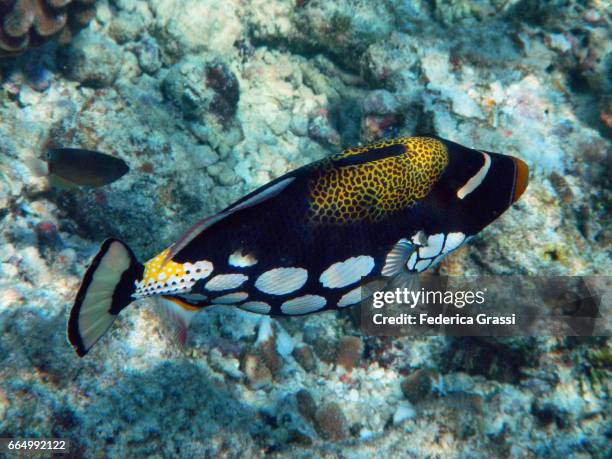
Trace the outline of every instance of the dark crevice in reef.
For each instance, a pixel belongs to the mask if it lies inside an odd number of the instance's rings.
[[[434,119],[434,113],[431,111],[427,111],[424,106],[421,104],[414,107],[414,111],[416,114],[416,124],[414,130],[414,135],[423,136],[436,136],[436,133]]]
[[[336,100],[330,100],[329,115],[332,124],[337,130],[341,137],[341,145],[356,145],[360,139],[360,124],[362,113],[360,100],[349,96],[337,98]]]
[[[598,91],[592,88],[582,69],[576,67],[571,69],[567,73],[567,81],[571,91],[570,96],[574,110],[574,114],[583,122],[600,133],[605,139],[612,140],[612,128],[608,127],[603,121],[601,117],[606,102],[612,106],[612,96]],[[610,71],[612,74],[612,67]]]
[[[358,75],[359,71],[360,60],[365,48],[352,48],[348,54],[341,54],[332,52],[328,47],[317,44],[310,43],[305,40],[290,40],[284,37],[263,38],[257,37],[251,32],[249,34],[249,40],[253,47],[266,47],[269,49],[285,52],[302,57],[308,60],[313,60],[319,55],[324,56],[336,65],[341,70],[351,74]],[[346,49],[341,50],[346,52]]]
[[[532,338],[513,338],[512,346],[477,337],[453,337],[450,341],[447,351],[441,355],[439,364],[441,368],[446,368],[447,372],[463,372],[473,375],[481,375],[488,379],[494,380],[506,383],[515,384],[521,381],[522,369],[534,365],[536,358],[534,351],[538,347],[530,344]]]

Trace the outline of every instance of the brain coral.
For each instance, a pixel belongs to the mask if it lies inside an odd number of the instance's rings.
[[[18,54],[31,47],[37,46],[58,35],[61,42],[65,43],[70,40],[73,33],[88,24],[95,14],[94,4],[96,0],[0,0],[0,57]]]

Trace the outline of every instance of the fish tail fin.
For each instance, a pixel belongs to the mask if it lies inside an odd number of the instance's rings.
[[[49,175],[49,170],[47,162],[37,157],[32,154],[29,154],[24,157],[23,161],[33,175],[37,177],[45,177]]]
[[[82,281],[69,317],[67,329],[67,338],[79,356],[83,357],[111,326],[119,313],[133,301],[132,295],[135,290],[135,282],[143,276],[144,266],[138,262],[132,250],[125,243],[113,238],[104,241],[85,274]]]

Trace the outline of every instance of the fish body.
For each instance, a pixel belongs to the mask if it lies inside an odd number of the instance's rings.
[[[129,168],[123,160],[101,152],[75,148],[56,148],[48,151],[44,160],[30,157],[26,161],[31,169],[36,175],[48,177],[50,184],[56,187],[69,189],[79,187],[99,187],[114,182],[128,172]]]
[[[522,161],[510,156],[472,149],[439,138],[410,137],[390,140],[348,150],[290,172],[242,198],[219,213],[194,225],[173,245],[142,265],[138,263],[130,249],[120,241],[107,239],[86,273],[70,317],[67,336],[79,355],[83,355],[111,325],[119,311],[137,298],[158,297],[168,317],[176,321],[183,339],[192,313],[214,304],[233,305],[253,312],[276,315],[299,315],[350,306],[361,301],[360,284],[363,276],[382,276],[407,279],[435,265],[498,217],[518,199],[527,186],[528,168]]]

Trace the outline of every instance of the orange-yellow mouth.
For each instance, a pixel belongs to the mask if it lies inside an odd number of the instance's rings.
[[[514,192],[512,200],[512,203],[516,202],[521,196],[524,192],[528,185],[529,171],[527,164],[521,160],[517,158],[513,157],[516,169],[515,176],[515,183]]]

